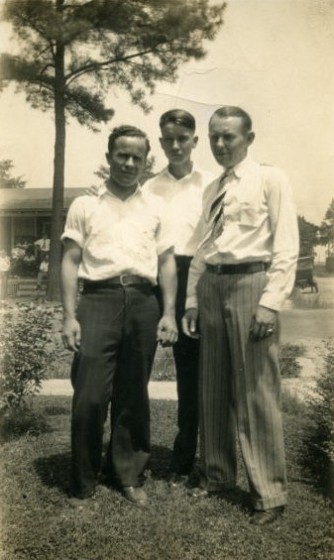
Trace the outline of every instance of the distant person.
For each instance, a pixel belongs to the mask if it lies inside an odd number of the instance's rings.
[[[204,189],[214,178],[212,174],[201,169],[193,162],[192,157],[198,141],[195,119],[189,112],[179,109],[172,109],[161,115],[159,124],[161,132],[160,143],[168,161],[168,166],[144,184],[143,191],[157,195],[166,202],[173,237],[176,257],[178,284],[176,307],[176,318],[179,330],[179,338],[173,349],[176,371],[178,402],[178,431],[174,444],[169,476],[170,485],[174,486],[186,482],[193,468],[198,436],[198,395],[199,341],[185,336],[182,331],[181,320],[184,314],[187,281],[189,266],[200,239],[198,229],[198,225],[202,210],[202,200]]]
[[[28,248],[22,260],[23,266],[23,272],[29,274],[29,275],[37,273],[36,272],[36,258],[34,254],[33,248]]]
[[[41,290],[43,287],[43,283],[46,283],[48,279],[49,265],[49,256],[50,255],[46,254],[43,259],[39,266],[38,274],[37,275],[37,282],[36,289]]]
[[[1,249],[0,252],[0,299],[1,301],[5,300],[7,296],[8,278],[11,265],[10,259],[5,249]]]
[[[40,240],[39,238],[36,242],[35,240],[34,244],[36,253],[36,256],[39,262],[41,262],[46,254],[48,254],[50,250],[50,240],[45,232]]]
[[[211,149],[216,160],[223,168],[223,173],[207,188],[204,199],[203,220],[206,232],[190,267],[187,293],[186,312],[183,322],[185,334],[196,336],[199,328],[201,349],[200,392],[201,483],[191,494],[195,497],[207,496],[214,493],[227,491],[235,486],[237,472],[236,439],[238,435],[249,484],[253,512],[251,523],[261,526],[275,521],[282,515],[287,499],[286,471],[280,399],[280,373],[278,356],[279,328],[278,311],[293,288],[298,254],[298,234],[297,219],[289,183],[283,171],[268,165],[259,165],[248,156],[248,150],[254,139],[251,117],[240,108],[225,106],[214,112],[209,123],[209,134]]]
[[[19,275],[23,273],[23,261],[25,254],[25,249],[22,243],[18,242],[13,248],[11,252],[11,274],[15,276],[15,275]]]
[[[148,139],[142,131],[132,126],[122,126],[115,129],[109,137],[107,159],[110,169],[110,178],[96,196],[81,196],[74,200],[69,210],[63,235],[64,251],[62,266],[62,292],[64,311],[63,339],[65,347],[76,352],[71,373],[74,390],[72,412],[72,503],[84,500],[94,495],[101,467],[104,422],[111,402],[112,431],[107,457],[108,474],[130,502],[141,507],[146,505],[148,498],[141,484],[141,478],[150,454],[150,419],[148,385],[157,340],[164,344],[172,344],[178,339],[175,318],[176,270],[170,230],[165,219],[165,207],[158,197],[142,192],[139,183],[150,147]],[[160,319],[158,302],[153,292],[158,274],[163,296],[163,313]],[[77,312],[76,307],[78,277],[83,283],[83,290]]]

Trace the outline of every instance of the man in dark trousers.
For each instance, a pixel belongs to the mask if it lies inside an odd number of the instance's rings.
[[[288,180],[282,171],[269,165],[259,165],[248,156],[248,149],[254,139],[251,120],[248,114],[240,108],[227,106],[216,110],[209,122],[209,136],[212,153],[223,169],[223,174],[206,189],[204,200],[203,219],[205,234],[190,267],[187,294],[186,311],[183,323],[185,333],[191,336],[197,333],[197,318],[199,322],[201,348],[200,371],[200,399],[201,485],[192,492],[193,497],[206,496],[213,492],[223,492],[234,487],[236,483],[236,434],[238,434],[241,450],[247,473],[253,510],[252,523],[262,525],[276,521],[283,513],[287,498],[286,473],[280,399],[280,374],[278,357],[279,325],[278,311],[293,288],[298,251],[298,233],[296,213]]]
[[[186,482],[193,468],[198,436],[198,375],[199,341],[185,336],[182,331],[181,322],[185,308],[186,287],[190,262],[200,240],[198,226],[202,209],[202,200],[204,189],[214,178],[212,174],[201,169],[193,162],[192,156],[198,142],[195,119],[189,112],[179,109],[173,109],[161,115],[159,124],[161,132],[160,143],[169,164],[160,172],[144,184],[143,191],[155,194],[165,202],[168,209],[170,227],[173,238],[177,268],[178,286],[176,304],[176,318],[179,330],[178,341],[173,347],[176,370],[178,401],[178,432],[175,439],[170,469],[169,480],[171,487]]]
[[[165,344],[172,344],[178,339],[175,319],[176,269],[170,230],[165,220],[165,207],[159,198],[141,191],[138,181],[144,169],[150,147],[146,134],[133,126],[123,126],[115,129],[109,137],[107,159],[110,169],[110,178],[94,197],[85,195],[77,198],[70,207],[63,235],[64,253],[62,264],[62,292],[64,312],[63,339],[65,347],[75,351],[72,376],[74,390],[72,413],[72,501],[87,499],[94,494],[101,466],[103,431],[109,405],[112,399],[112,428],[107,467],[126,498],[138,506],[145,506],[148,497],[139,483],[150,453],[150,436],[148,383],[157,340]],[[163,297],[163,314],[159,321],[159,306],[152,289],[158,277]],[[83,291],[76,311],[78,278],[83,281]]]

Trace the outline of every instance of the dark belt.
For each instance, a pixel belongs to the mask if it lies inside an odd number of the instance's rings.
[[[131,275],[124,274],[99,281],[94,281],[84,280],[83,285],[84,289],[100,289],[112,287],[120,287],[145,285],[146,286],[152,286],[151,282],[147,279],[138,275]]]
[[[207,270],[213,273],[218,274],[251,274],[263,271],[266,271],[269,267],[271,263],[257,262],[248,262],[250,263],[230,264],[216,264],[218,265],[206,264]]]

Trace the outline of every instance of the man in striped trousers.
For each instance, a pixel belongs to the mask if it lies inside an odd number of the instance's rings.
[[[297,220],[288,180],[282,171],[271,166],[257,164],[248,155],[248,149],[254,139],[251,118],[241,108],[225,106],[215,111],[209,122],[209,134],[211,149],[216,160],[224,169],[223,174],[208,187],[204,194],[202,219],[206,234],[191,264],[187,292],[186,311],[183,321],[184,332],[190,336],[200,336],[200,402],[201,484],[191,493],[196,497],[231,489],[236,483],[236,433],[238,437],[247,474],[253,510],[252,523],[262,525],[276,521],[283,513],[287,498],[285,461],[280,399],[280,375],[278,359],[279,324],[278,311],[293,287],[298,250]]]

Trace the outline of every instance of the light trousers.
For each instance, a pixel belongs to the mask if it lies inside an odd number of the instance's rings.
[[[250,335],[250,325],[267,281],[265,271],[252,274],[216,274],[207,270],[200,279],[197,289],[198,293],[200,324],[200,385],[199,389],[200,409],[200,433],[201,485],[209,490],[218,491],[235,485],[237,476],[236,439],[237,434],[247,474],[253,508],[261,510],[286,504],[286,472],[282,420],[280,406],[280,375],[278,353],[279,325],[277,320],[273,336],[255,342]]]

